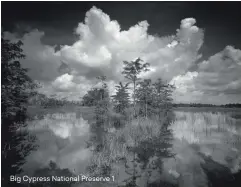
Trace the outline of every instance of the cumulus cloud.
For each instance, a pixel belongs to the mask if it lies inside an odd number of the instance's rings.
[[[82,76],[76,76],[66,73],[56,78],[56,79],[49,83],[43,83],[41,89],[40,87],[39,91],[49,96],[54,94],[59,98],[65,98],[69,100],[73,100],[80,99],[86,92],[92,88],[94,84],[93,81],[89,80]]]
[[[71,96],[71,98],[79,98],[80,94],[75,94],[80,91],[82,95],[90,86],[95,85],[95,77],[105,75],[109,85],[123,81],[123,77],[121,74],[124,60],[129,61],[136,59],[138,57],[151,64],[151,71],[140,75],[144,78],[150,78],[154,80],[160,77],[168,81],[185,82],[189,85],[190,80],[185,80],[185,77],[190,77],[189,69],[203,56],[199,51],[204,41],[204,31],[196,25],[196,20],[192,18],[181,19],[180,28],[176,30],[176,34],[162,37],[150,35],[148,32],[149,25],[147,21],[141,21],[127,30],[122,30],[118,21],[112,19],[101,10],[93,6],[86,14],[84,21],[79,23],[74,32],[79,36],[77,41],[71,45],[62,45],[58,51],[55,50],[55,46],[49,46],[41,43],[41,39],[45,33],[36,30],[24,35],[22,39],[24,44],[23,48],[27,56],[23,63],[24,67],[30,68],[30,74],[32,78],[41,81],[45,86],[45,91],[56,92],[61,95]],[[195,89],[188,86],[179,86],[179,94],[184,94],[182,90],[189,89],[197,90],[195,97],[199,97],[203,92],[208,93],[216,93],[230,94],[235,92],[241,83],[237,77],[240,70],[240,50],[227,46],[225,50],[211,57],[206,61],[199,64],[197,71],[198,75],[192,78]],[[9,33],[4,34],[9,38],[16,41],[16,35]],[[80,83],[75,80],[81,79]],[[224,75],[228,78],[224,79]],[[225,83],[226,87],[222,86]]]
[[[65,74],[63,75],[58,77],[54,80],[52,84],[54,88],[58,89],[56,90],[64,91],[68,91],[75,88],[75,84],[72,81],[73,79],[73,75]]]
[[[178,88],[175,94],[176,98],[181,97],[184,95],[193,99],[195,94],[199,96],[194,100],[197,102],[213,102],[217,103],[230,102],[232,103],[237,102],[241,102],[241,54],[241,50],[235,48],[231,46],[227,46],[224,50],[212,56],[207,60],[199,63],[197,70],[194,72],[188,72],[184,75],[174,77],[171,82]]]
[[[235,49],[235,48],[231,46],[227,46],[224,50],[212,56],[207,60],[209,61],[203,61],[205,62],[199,64],[199,78],[198,82],[200,86],[204,87],[203,85],[205,85],[204,91],[206,92],[215,92],[215,91],[219,93],[221,92],[225,94],[226,93],[235,93],[233,94],[241,93],[241,50]]]

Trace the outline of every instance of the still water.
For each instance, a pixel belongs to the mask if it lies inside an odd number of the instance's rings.
[[[176,119],[169,127],[172,131],[174,138],[172,142],[173,145],[172,150],[175,155],[173,158],[163,159],[163,171],[161,174],[157,172],[152,172],[151,180],[162,179],[169,182],[174,185],[182,187],[208,186],[209,180],[205,171],[214,170],[220,165],[229,169],[231,173],[236,173],[241,167],[241,123],[240,119],[233,118],[231,115],[223,113],[199,112],[195,113],[189,112],[175,111]],[[59,114],[47,115],[42,119],[35,119],[29,123],[29,130],[35,134],[38,139],[37,143],[39,146],[38,150],[33,152],[27,157],[27,161],[24,167],[24,174],[33,175],[35,171],[41,168],[48,167],[50,161],[55,162],[59,168],[68,168],[72,173],[79,174],[86,174],[86,167],[90,164],[92,153],[86,146],[86,142],[90,136],[90,125],[81,116],[79,117],[74,113],[68,114]],[[118,165],[119,169],[118,180],[121,182],[126,176],[123,165]],[[137,180],[138,186],[146,186],[144,177]],[[74,186],[84,186],[82,184]]]

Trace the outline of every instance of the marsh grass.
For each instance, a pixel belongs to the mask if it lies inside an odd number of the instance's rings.
[[[155,157],[156,147],[155,143],[158,138],[159,142],[164,144],[163,150],[165,147],[165,138],[161,139],[160,136],[162,129],[163,122],[159,120],[155,119],[149,119],[138,117],[127,122],[123,128],[116,129],[111,127],[106,135],[103,151],[93,154],[92,159],[92,171],[91,175],[102,175],[103,170],[103,166],[111,168],[111,174],[116,176],[118,179],[118,165],[121,164],[123,165],[128,163],[130,164],[124,169],[129,168],[133,169],[134,166],[130,163],[133,162],[133,151],[137,154],[136,158],[137,164],[136,166],[139,173],[144,173],[144,176],[148,171],[144,169],[150,163],[151,159]],[[150,155],[144,153],[148,153],[148,148]],[[144,151],[146,148],[146,152]]]
[[[207,136],[215,136],[214,132],[225,133],[240,134],[240,129],[237,125],[237,120],[234,119],[229,115],[218,112],[217,113],[203,112],[185,112],[177,111],[175,112],[176,116],[176,120],[172,123],[172,130],[173,128],[175,134],[174,136],[180,139],[184,138],[190,142],[190,143],[193,142],[200,143],[200,141],[206,141],[197,135],[204,134]]]
[[[157,159],[152,155],[153,147],[158,148],[157,144],[152,142],[158,141],[161,146],[161,150],[165,150],[167,146],[164,144],[165,140],[165,134],[160,133],[162,129],[163,125],[166,121],[166,118],[161,121],[154,117],[152,119],[137,117],[138,118],[133,118],[126,123],[124,127],[119,129],[111,128],[108,131],[105,141],[105,145],[103,152],[93,155],[92,160],[95,165],[95,175],[101,172],[101,170],[103,163],[112,169],[112,174],[118,177],[118,164],[123,164],[133,159],[132,155],[131,148],[139,146],[143,148],[140,149],[142,156],[148,155],[152,157],[146,156],[147,165],[150,165],[150,161]],[[185,140],[187,142],[186,146],[189,146],[187,153],[191,152],[193,146],[200,147],[201,144],[217,145],[221,149],[218,151],[222,151],[223,158],[226,158],[225,154],[235,146],[226,145],[227,138],[231,138],[235,140],[236,135],[241,134],[241,130],[237,124],[237,120],[231,117],[230,114],[226,114],[219,112],[212,113],[210,112],[187,112],[175,111],[175,119],[171,122],[170,127],[172,133],[175,140],[173,142],[171,138],[167,139],[170,145],[174,142]],[[190,170],[191,175],[195,175],[195,168],[200,163],[196,163],[199,159],[196,152],[189,164],[184,164],[189,160],[177,162],[179,164],[176,168],[186,168],[186,170]],[[191,183],[195,186],[197,183],[194,181],[190,181],[183,176],[178,171],[179,177],[176,178],[178,184],[181,181],[186,180],[183,184]],[[201,168],[196,168],[201,172],[196,172],[196,174],[200,173],[202,183],[205,184],[206,177]],[[148,166],[143,170],[139,164],[139,173],[143,173],[141,177],[148,173]],[[186,147],[176,149],[185,151],[181,154],[185,154]],[[169,146],[169,151],[179,154]],[[170,158],[175,154],[171,155],[171,154],[165,158]],[[220,157],[215,155],[214,160]],[[183,145],[178,143],[175,147]],[[203,151],[201,148],[195,151]],[[153,171],[156,169],[152,168],[150,169]],[[161,157],[160,153],[157,157]],[[237,167],[233,165],[229,167]],[[225,160],[221,163],[224,164]],[[194,171],[191,171],[194,167]],[[170,172],[169,175],[173,175]],[[138,151],[136,151],[137,155]]]
[[[162,168],[162,158],[169,158],[173,156],[172,154],[168,155],[168,153],[173,151],[177,156],[174,160],[179,160],[178,155],[180,150],[182,152],[180,157],[185,159],[190,158],[190,160],[181,161],[177,162],[177,166],[171,169],[177,174],[176,183],[187,179],[181,175],[182,171],[177,168],[184,168],[191,173],[195,173],[191,166],[195,163],[195,167],[199,165],[198,161],[196,152],[203,151],[201,144],[209,144],[216,145],[220,153],[215,154],[213,158],[224,159],[221,164],[225,164],[226,160],[233,172],[239,170],[240,159],[233,158],[241,151],[239,145],[230,145],[225,142],[228,138],[233,141],[241,140],[237,138],[241,133],[241,129],[238,123],[238,119],[233,118],[230,114],[226,114],[219,112],[212,113],[210,112],[187,112],[175,111],[175,117],[171,122],[169,128],[170,132],[167,136],[163,131],[163,125],[168,121],[164,118],[160,118],[153,116],[149,118],[141,117],[134,118],[133,116],[126,118],[110,111],[108,114],[110,119],[105,126],[105,131],[104,146],[102,151],[93,153],[89,158],[91,163],[86,171],[86,175],[97,176],[110,176],[114,175],[116,179],[114,183],[107,185],[116,186],[120,185],[130,176],[127,174],[123,174],[123,169],[125,173],[125,167],[126,163],[131,170],[134,167],[130,164],[133,160],[133,148],[135,148],[138,177],[142,178],[142,182],[146,180],[150,180],[149,174],[156,170],[153,165]],[[87,121],[83,120],[84,114],[80,113],[59,113],[44,115],[43,119],[36,119],[31,122],[30,128],[38,129],[45,127],[57,136],[72,139],[76,136],[83,134],[87,135],[91,133]],[[122,119],[123,125],[117,129],[113,124],[113,119]],[[183,139],[186,142],[185,147],[177,147],[184,145],[176,142],[181,142]],[[236,149],[237,154],[232,153],[232,155],[227,155],[234,148]],[[195,153],[192,157],[184,154]],[[199,177],[203,177],[202,181],[206,179],[203,174]],[[172,176],[173,171],[166,175]],[[161,182],[166,181],[164,176]],[[173,139],[169,137],[172,132]],[[197,185],[193,180],[193,186]],[[173,149],[172,146],[173,142],[175,144]],[[163,153],[164,150],[169,150],[165,153]],[[168,169],[164,166],[163,170]],[[206,145],[205,150],[209,148]],[[227,156],[232,158],[226,159]],[[140,163],[140,157],[142,160]],[[196,147],[195,149],[191,147]]]

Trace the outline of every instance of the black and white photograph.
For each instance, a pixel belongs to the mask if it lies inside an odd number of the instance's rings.
[[[241,187],[241,1],[1,1],[1,186],[6,187]]]

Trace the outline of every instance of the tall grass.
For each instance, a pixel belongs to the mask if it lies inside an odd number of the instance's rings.
[[[134,165],[130,164],[133,160],[133,151],[130,149],[137,148],[134,152],[140,157],[147,156],[146,160],[141,160],[147,163],[144,165],[150,165],[151,158],[153,162],[153,157],[156,154],[154,149],[158,149],[155,143],[158,138],[159,146],[162,142],[164,146],[163,149],[165,149],[165,141],[167,140],[164,133],[162,138],[159,136],[162,132],[163,122],[159,120],[155,119],[149,119],[138,117],[127,122],[123,128],[116,129],[114,128],[110,128],[107,133],[105,139],[104,147],[102,151],[97,153],[92,156],[92,166],[94,166],[94,171],[93,169],[91,175],[101,175],[103,171],[103,166],[107,166],[107,167],[111,168],[111,173],[118,178],[118,174],[119,164],[123,165],[128,163],[131,165],[127,167],[133,169]],[[143,152],[146,149],[153,149],[149,152],[153,152],[148,156],[141,153],[137,151],[139,146],[139,151]],[[147,174],[148,170],[140,170],[141,164],[139,166],[139,174],[144,175],[142,174]],[[152,146],[144,148],[142,144],[146,144],[148,146]],[[123,180],[127,178],[119,177],[123,179]],[[170,150],[164,150],[168,152]]]
[[[198,152],[211,155],[214,160],[228,166],[232,172],[237,172],[239,168],[236,166],[241,164],[241,158],[238,156],[240,152],[238,145],[237,146],[226,144],[230,137],[235,142],[235,137],[241,134],[241,129],[237,124],[237,120],[228,115],[222,113],[198,112],[200,113],[186,112],[175,112],[175,119],[170,126],[175,140],[168,140],[174,145],[172,150],[176,155],[175,159],[166,158],[169,160],[164,162],[164,174],[159,175],[161,180],[168,180],[172,177],[171,181],[179,186],[198,186],[198,182],[205,186],[208,184],[207,178],[203,170],[200,165],[204,160],[198,153]],[[118,171],[120,174],[120,165],[124,165],[126,160],[132,160],[132,152],[130,152],[130,148],[136,146],[140,146],[144,147],[141,151],[145,152],[144,142],[149,140],[154,141],[156,137],[160,143],[166,140],[161,138],[160,133],[165,120],[161,121],[153,119],[140,118],[129,120],[124,127],[119,129],[109,128],[105,141],[105,146],[102,152],[101,152],[92,156],[92,163],[95,164],[95,176],[102,172],[102,168],[104,164],[112,169],[112,175],[118,176]],[[147,169],[143,170],[139,170],[143,181],[144,176],[148,173]],[[227,157],[232,157],[232,164],[227,162]],[[209,145],[219,148],[217,150],[213,151]],[[124,177],[119,176],[119,179],[123,180],[128,177],[127,175]],[[146,152],[151,151],[150,147],[146,148]],[[198,145],[200,148],[196,150],[194,145]],[[156,146],[156,144],[149,144],[149,146]],[[165,145],[163,143],[163,150],[165,149]],[[145,180],[150,180],[148,176]],[[188,177],[182,173],[188,174]],[[199,176],[200,179],[195,179]]]
[[[114,128],[111,121],[105,124],[105,128],[104,147],[100,152],[96,152],[88,157],[90,164],[85,174],[96,176],[107,176],[114,175],[115,179],[114,183],[102,184],[105,186],[117,186],[123,184],[124,180],[130,177],[126,171],[127,169],[126,164],[130,169],[134,169],[131,162],[133,159],[133,149],[135,147],[136,159],[143,158],[142,162],[136,161],[138,163],[137,168],[138,184],[146,183],[138,186],[148,186],[146,182],[154,182],[157,178],[152,178],[157,171],[153,165],[159,166],[159,170],[163,163],[163,173],[159,172],[158,180],[168,181],[179,186],[198,186],[199,182],[203,187],[207,186],[207,177],[201,166],[204,161],[197,152],[208,153],[217,162],[226,166],[233,172],[237,172],[240,168],[241,164],[241,144],[238,144],[238,138],[241,133],[241,128],[238,124],[238,120],[227,114],[220,113],[200,112],[187,112],[175,111],[175,118],[171,123],[169,128],[173,134],[173,139],[166,135],[162,128],[167,120],[163,118],[162,120],[155,118],[132,117],[123,119],[124,125],[120,128]],[[57,114],[45,115],[42,120],[36,119],[32,121],[29,129],[36,130],[45,128],[50,131],[56,136],[66,139],[67,138],[76,145],[75,136],[86,135],[90,133],[88,122],[82,119],[81,115],[73,113],[55,113]],[[164,150],[176,154],[175,159],[169,158],[173,155],[164,155]],[[64,146],[69,146],[72,144],[68,143],[59,147],[60,150]],[[111,113],[111,116],[120,119],[118,115]],[[237,144],[227,144],[228,139],[231,142],[237,142]],[[217,148],[216,151],[212,149],[211,145]],[[167,142],[174,146],[166,146]],[[182,173],[188,173],[189,177]],[[71,156],[68,160],[72,160]]]
[[[171,126],[174,131],[174,135],[175,137],[180,139],[184,138],[185,139],[190,143],[200,143],[206,140],[202,135],[209,136],[215,136],[215,132],[218,133],[228,133],[232,134],[237,135],[241,133],[241,128],[237,126],[237,120],[233,118],[229,115],[218,112],[217,113],[205,112],[183,112],[177,111],[175,112],[176,118],[174,122],[173,122]],[[220,143],[220,138],[219,136],[216,143]]]
[[[221,172],[225,173],[229,176],[229,172],[238,172],[241,167],[241,144],[240,140],[241,130],[238,120],[234,119],[228,114],[218,112],[214,113],[208,112],[185,112],[177,111],[175,120],[171,125],[174,137],[173,150],[176,155],[175,160],[168,160],[164,165],[165,170],[173,170],[179,174],[177,181],[178,186],[182,186],[186,187],[191,186],[199,186],[206,187],[210,181],[208,181],[209,175],[206,171],[217,171],[216,176],[216,180],[221,180]],[[211,160],[213,165],[206,163],[207,159],[201,155],[206,155]],[[219,171],[220,166],[228,168],[224,171]],[[183,176],[184,173],[188,174],[188,177]],[[203,167],[206,167],[204,172]]]
[[[106,137],[105,144],[105,148],[101,155],[95,155],[95,159],[98,160],[99,156],[108,155],[108,160],[111,162],[124,158],[128,153],[128,147],[133,147],[135,142],[140,142],[146,140],[150,138],[157,137],[159,133],[160,129],[160,124],[154,121],[152,121],[148,119],[139,118],[134,120],[127,123],[124,128],[118,129],[109,129],[109,132]]]

